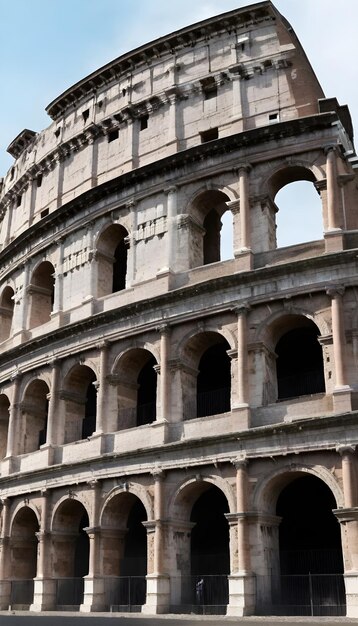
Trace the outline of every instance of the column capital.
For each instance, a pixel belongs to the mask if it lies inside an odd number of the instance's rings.
[[[164,193],[167,195],[173,194],[177,192],[178,191],[178,187],[176,185],[172,185],[163,189]]]
[[[96,344],[96,349],[101,350],[106,350],[109,346],[109,342],[106,340],[102,340]]]
[[[327,295],[333,298],[339,296],[343,296],[345,289],[344,285],[329,285],[325,287]]]
[[[169,334],[171,329],[170,326],[170,324],[166,323],[162,323],[156,327],[156,331],[160,333],[161,334]]]
[[[248,173],[252,170],[252,166],[251,164],[247,162],[242,162],[244,163],[240,163],[235,166],[235,170],[240,173],[241,171]]]
[[[164,480],[165,474],[165,473],[163,469],[157,466],[150,472],[155,482]]]
[[[356,450],[356,446],[355,445],[343,444],[342,445],[338,445],[336,448],[336,452],[338,452],[342,457],[348,455],[352,455],[354,454]]]
[[[330,144],[325,146],[324,146],[323,150],[325,155],[328,155],[329,151],[330,152],[338,153],[339,149],[338,145],[334,144]]]
[[[246,315],[251,309],[251,307],[248,302],[241,302],[243,303],[238,303],[234,305],[231,309],[231,311],[235,313],[239,316]]]
[[[236,469],[244,469],[248,464],[248,460],[246,456],[246,454],[239,456],[234,459],[231,460],[231,462]]]
[[[229,201],[225,203],[228,208],[234,215],[239,213],[240,211],[240,199],[234,199],[236,200]]]

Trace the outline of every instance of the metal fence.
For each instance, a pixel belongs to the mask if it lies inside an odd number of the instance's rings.
[[[170,611],[176,613],[191,613],[221,615],[225,614],[229,599],[228,580],[227,575],[197,575],[195,576],[185,576],[171,579],[171,584],[173,591],[173,599]]]
[[[109,610],[113,611],[128,612],[140,612],[142,604],[145,604],[146,598],[146,580],[145,576],[123,576],[121,577],[106,577],[104,580],[105,603]]]
[[[10,607],[23,607],[27,608],[33,603],[34,587],[34,583],[33,579],[28,579],[24,580],[11,580]]]
[[[345,615],[346,610],[345,599],[345,590],[343,574],[310,574],[298,575],[256,576],[256,614],[262,615],[339,616]]]
[[[84,587],[84,578],[61,578],[56,580],[56,604],[58,609],[66,610],[71,610],[79,607],[83,603]]]
[[[286,376],[279,376],[277,381],[278,385],[278,398],[281,400],[300,396],[325,392],[325,385],[323,371],[319,370],[303,372],[298,372],[294,375]]]
[[[201,417],[213,415],[218,415],[230,411],[230,387],[227,387],[218,389],[197,393],[196,398],[192,399],[186,399],[184,406],[184,419],[192,419],[197,417]]]

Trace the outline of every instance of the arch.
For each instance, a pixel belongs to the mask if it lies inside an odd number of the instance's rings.
[[[200,417],[224,413],[230,411],[231,383],[231,362],[227,352],[231,346],[219,332],[205,331],[192,336],[187,342],[183,351],[185,362],[191,367],[185,369],[182,373],[182,380],[184,400],[184,418]]]
[[[156,418],[157,390],[157,376],[156,369],[157,361],[153,353],[144,348],[132,348],[122,353],[115,363],[114,372],[118,382],[117,387],[118,419],[118,430],[152,423]]]
[[[127,260],[127,244],[128,232],[121,224],[109,224],[102,230],[97,239],[96,245],[98,268],[98,297],[102,297],[122,290],[126,288]]]
[[[94,385],[96,378],[95,372],[89,366],[80,364],[75,364],[67,373],[64,380],[64,391],[63,396],[65,403],[65,443],[68,443],[89,437],[92,435],[96,428],[97,398],[96,389]]]
[[[260,341],[267,341],[273,348],[283,333],[293,327],[292,322],[290,325],[290,320],[291,316],[296,317],[305,317],[316,325],[320,332],[318,333],[322,336],[329,334],[331,330],[327,321],[321,316],[315,314],[308,310],[290,304],[289,309],[281,309],[272,313],[262,321],[258,326],[255,335],[255,340]]]
[[[173,509],[174,517],[186,531],[175,539],[177,543],[175,550],[181,554],[181,561],[180,572],[182,579],[182,596],[185,603],[190,604],[210,605],[221,606],[223,611],[228,602],[228,588],[227,577],[230,571],[229,528],[226,517],[234,504],[225,495],[231,490],[226,485],[222,491],[217,483],[225,482],[212,476],[201,476],[183,482],[174,496],[175,500]],[[186,583],[188,575],[190,583]]]
[[[35,379],[28,384],[24,392],[21,404],[21,426],[19,440],[19,453],[22,454],[32,452],[40,448],[40,446],[46,443],[47,424],[48,412],[48,400],[49,388],[45,381],[40,379]]]
[[[305,395],[325,392],[324,366],[322,348],[317,339],[319,335],[319,330],[313,322],[304,316],[291,316],[287,320],[287,325],[285,329],[281,328],[280,337],[275,346],[276,359],[277,393],[279,400]]]
[[[218,189],[207,189],[197,192],[191,201],[189,207],[189,211],[194,220],[201,228],[192,228],[191,237],[190,248],[192,256],[190,260],[190,266],[193,267],[217,262],[223,259],[223,250],[221,246],[221,238],[222,218],[224,214],[230,210],[227,205],[230,200],[230,196],[226,193]],[[233,240],[231,240],[230,246],[230,250],[225,250],[225,258],[233,258]],[[228,241],[225,246],[228,247]]]
[[[0,297],[0,342],[4,341],[10,337],[13,319],[14,305],[14,290],[10,285],[6,285],[3,290]]]
[[[298,161],[297,162],[280,164],[266,181],[265,186],[276,210],[271,213],[272,225],[276,232],[276,247],[287,246],[323,238],[323,232],[324,228],[322,212],[322,202],[317,197],[320,193],[315,185],[316,181],[324,177],[320,168],[308,162]],[[306,229],[309,223],[310,228]]]
[[[147,512],[142,500],[131,491],[117,491],[111,494],[102,509],[101,519],[102,539],[102,560],[100,568],[104,576],[119,577],[115,592],[117,599],[116,604],[127,605],[143,605],[146,597],[146,590],[145,577],[147,573],[147,533],[144,524],[148,519]],[[128,588],[128,576],[133,577],[130,588]]]
[[[10,579],[15,580],[29,581],[36,577],[37,571],[37,539],[36,534],[39,530],[39,522],[37,514],[32,507],[28,506],[20,505],[15,512],[12,521],[10,529],[10,556],[9,571]],[[32,600],[33,586],[32,584],[25,589],[21,590],[21,604],[30,604]],[[15,593],[14,604],[17,604],[20,600]],[[24,595],[28,596],[25,599]]]
[[[103,525],[102,517],[105,509],[110,503],[112,499],[123,493],[127,493],[131,494],[141,501],[146,512],[146,516],[148,520],[153,520],[153,502],[146,488],[141,485],[136,483],[130,482],[123,485],[114,487],[107,495],[104,501],[101,509],[100,518],[100,525]]]
[[[326,467],[315,465],[308,465],[300,463],[292,463],[283,466],[270,472],[266,472],[263,479],[256,486],[253,493],[253,506],[255,510],[264,511],[265,513],[274,514],[276,509],[276,503],[280,491],[296,477],[307,473],[318,478],[325,483],[332,492],[337,504],[338,508],[344,507],[344,498],[342,490],[331,472]]]
[[[42,261],[33,271],[31,280],[28,291],[30,297],[29,320],[28,327],[31,329],[50,321],[54,303],[55,277],[55,267],[48,261]]]
[[[7,447],[8,430],[9,424],[9,420],[10,402],[6,394],[0,394],[0,460],[4,459],[6,455]]]
[[[57,605],[73,604],[78,607],[83,601],[83,577],[87,575],[89,570],[89,539],[86,530],[89,526],[89,519],[88,512],[83,503],[76,499],[64,497],[57,505],[54,511],[51,525],[53,534],[52,547],[52,567],[53,577],[59,579],[57,591]]]
[[[168,502],[168,514],[171,519],[183,519],[187,518],[196,498],[211,486],[217,487],[224,495],[228,503],[230,513],[236,512],[236,506],[235,495],[229,483],[219,476],[204,472],[195,476],[187,477],[180,482]]]

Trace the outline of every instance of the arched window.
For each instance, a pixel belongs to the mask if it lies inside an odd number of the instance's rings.
[[[96,389],[93,383],[96,381],[96,377],[92,369],[84,365],[76,365],[71,370],[67,376],[65,382],[65,400],[66,404],[65,409],[65,443],[69,443],[75,441],[86,438],[92,435],[96,428],[96,402],[97,398]]]
[[[123,355],[119,361],[116,368],[116,374],[118,378],[118,429],[120,430],[151,423],[156,420],[157,386],[157,374],[155,370],[156,361],[153,355],[147,350],[139,348],[130,350]]]
[[[201,232],[196,226],[192,230],[189,243],[190,249],[190,262],[192,267],[209,264],[231,258],[233,258],[233,236],[232,215],[227,206],[229,198],[225,193],[217,190],[209,190],[200,194],[195,200],[192,206],[192,217],[202,228]]]
[[[4,394],[0,394],[0,460],[4,459],[6,455],[7,447],[7,443],[9,420],[9,411],[10,403],[8,397]]]
[[[38,542],[36,536],[39,530],[39,526],[37,518],[32,509],[28,507],[23,507],[17,512],[12,525],[10,540],[10,562],[8,563],[9,577],[12,581],[11,600],[10,600],[12,608],[28,609],[33,602],[33,595],[34,587],[33,580],[37,574],[37,548]]]
[[[46,383],[42,380],[34,380],[28,386],[25,392],[23,400],[21,404],[22,422],[20,442],[20,454],[32,452],[38,449],[42,445],[46,443],[47,422],[48,412],[48,399],[49,389]]]
[[[127,262],[127,242],[128,232],[124,227],[118,224],[111,224],[100,236],[97,243],[98,269],[98,297],[102,297],[122,290],[126,288]]]
[[[277,247],[287,246],[317,240],[323,238],[323,229],[322,206],[321,199],[317,191],[312,183],[305,181],[298,181],[287,185],[281,189],[276,195],[275,202],[279,210],[276,216],[277,235]]]
[[[34,328],[47,322],[51,319],[51,313],[53,309],[54,299],[54,290],[55,280],[54,276],[55,270],[52,264],[47,261],[43,261],[36,269],[33,274],[28,290],[30,297],[29,328]]]
[[[275,350],[277,357],[276,365],[277,373],[278,399],[285,399],[310,394],[320,393],[325,391],[325,386],[323,362],[322,349],[318,341],[319,331],[315,324],[306,318],[296,316],[297,326],[292,328],[282,335],[277,344]]]
[[[10,336],[13,317],[14,303],[14,291],[10,286],[6,286],[3,291],[1,296],[0,303],[0,342],[6,340]]]

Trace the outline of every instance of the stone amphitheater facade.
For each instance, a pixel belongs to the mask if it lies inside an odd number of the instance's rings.
[[[1,503],[0,606],[45,610],[76,607],[82,611],[138,609],[148,613],[194,610],[241,615],[308,608],[296,590],[309,578],[311,591],[319,579],[322,589],[310,598],[310,609],[358,616],[357,369],[358,362],[357,263],[358,232],[356,163],[349,109],[325,96],[293,29],[268,0],[184,28],[121,56],[68,89],[46,108],[52,124],[39,134],[25,128],[7,148],[15,160],[0,187],[0,485]],[[322,239],[283,248],[276,247],[276,192],[297,179],[314,183],[322,204]],[[232,215],[232,258],[221,260],[221,217]]]

